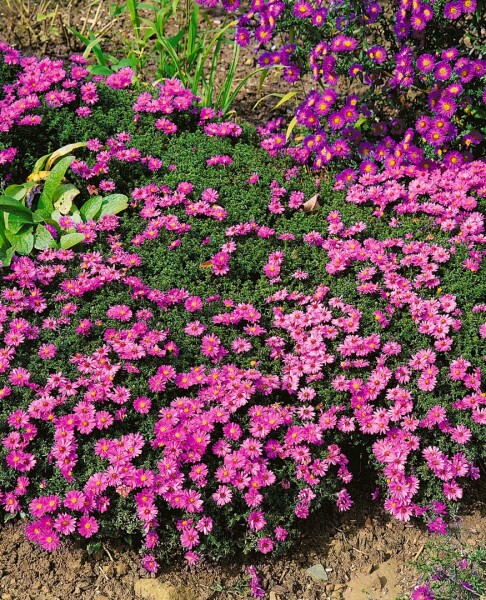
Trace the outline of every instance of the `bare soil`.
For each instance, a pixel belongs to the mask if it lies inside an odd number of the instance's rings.
[[[400,523],[384,514],[378,505],[371,502],[368,494],[358,497],[351,511],[341,514],[331,507],[319,511],[304,526],[302,538],[286,556],[278,558],[242,558],[226,564],[204,564],[193,572],[180,563],[165,567],[157,577],[151,576],[140,567],[138,554],[134,549],[113,543],[107,544],[95,555],[88,555],[83,547],[71,542],[65,542],[54,552],[48,553],[25,540],[22,523],[6,524],[0,531],[0,599],[5,600],[62,600],[74,598],[81,600],[137,600],[144,597],[156,600],[220,600],[249,597],[243,585],[248,564],[255,564],[267,593],[272,592],[271,600],[395,600],[399,595],[409,592],[417,583],[417,573],[411,562],[423,553],[426,542],[435,538],[421,525]],[[452,527],[452,533],[463,545],[471,548],[486,544],[486,485],[482,483],[468,491],[468,500]],[[160,596],[139,596],[140,584],[151,580],[159,586]],[[309,567],[320,564],[326,569],[328,581],[316,581],[306,572]],[[176,587],[175,595],[163,595],[168,585]]]

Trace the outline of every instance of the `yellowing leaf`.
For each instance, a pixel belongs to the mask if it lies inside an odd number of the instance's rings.
[[[286,140],[288,141],[293,130],[297,124],[297,122],[296,117],[293,117],[288,126],[286,132]]]
[[[50,170],[55,161],[64,156],[70,154],[74,150],[78,148],[85,147],[87,142],[78,142],[76,143],[72,143],[60,148],[52,153],[49,158],[46,165],[46,170]]]
[[[287,102],[294,97],[300,92],[296,91],[290,91],[281,98],[279,102],[275,105],[274,109],[278,108]]]
[[[32,173],[27,177],[27,182],[36,182],[41,181],[47,179],[48,175],[49,175],[50,171],[38,171],[40,172]]]
[[[56,192],[54,196],[54,208],[59,211],[63,215],[68,215],[72,207],[73,200],[80,192],[74,185],[70,184],[66,184],[61,186]]]

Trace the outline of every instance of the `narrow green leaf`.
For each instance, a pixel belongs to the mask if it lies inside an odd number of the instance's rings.
[[[290,91],[286,94],[285,94],[275,106],[274,109],[278,108],[287,102],[294,97],[300,92],[296,91]]]
[[[297,124],[297,121],[296,117],[293,117],[288,126],[286,132],[286,140],[288,141],[293,130]]]

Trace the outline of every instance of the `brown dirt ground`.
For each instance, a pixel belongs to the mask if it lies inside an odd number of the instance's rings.
[[[348,513],[342,514],[331,508],[321,510],[305,525],[302,537],[291,552],[280,558],[262,558],[254,562],[262,579],[265,590],[272,593],[271,600],[395,600],[399,594],[409,592],[417,582],[417,574],[410,562],[423,553],[425,543],[434,538],[421,526],[399,523],[383,513],[377,504],[373,505],[365,494]],[[25,541],[21,523],[7,523],[0,532],[0,599],[5,600],[62,600],[74,598],[81,600],[139,600],[134,588],[138,579],[147,580],[152,577],[140,567],[136,550],[115,544],[107,544],[95,556],[89,556],[81,546],[67,541],[51,554]],[[175,596],[153,596],[162,600],[221,600],[247,597],[241,586],[246,574],[247,561],[243,559],[225,564],[205,564],[193,572],[179,564],[164,568],[154,581],[177,587]],[[470,490],[460,518],[452,528],[454,536],[465,546],[472,547],[486,544],[486,485],[482,483]],[[321,563],[328,571],[328,582],[316,582],[305,572],[309,567]]]
[[[271,600],[395,600],[399,594],[409,592],[417,581],[417,573],[410,562],[424,552],[424,546],[432,537],[423,527],[401,524],[386,515],[373,503],[362,493],[350,512],[341,515],[334,509],[321,510],[305,525],[301,540],[287,556],[275,559],[259,559],[255,563]],[[203,565],[194,573],[181,564],[167,567],[155,578],[140,568],[137,552],[128,547],[108,543],[95,556],[89,556],[81,546],[67,541],[54,553],[47,553],[25,541],[22,522],[5,524],[0,530],[0,600],[135,600],[143,597],[135,593],[135,582],[149,580],[178,586],[171,594],[159,590],[159,600],[221,600],[246,597],[241,585],[246,576],[247,559],[219,565]],[[0,0],[0,17],[4,25],[2,39],[27,53],[65,58],[75,51],[84,50],[68,35],[67,26],[81,29],[86,20],[99,31],[110,23],[109,2],[102,2],[100,13],[96,13],[99,3],[88,0],[35,1],[29,0]],[[486,486],[482,483],[471,490],[453,533],[462,543],[470,547],[486,544]],[[259,91],[257,77],[253,78],[234,106],[239,119],[258,125],[274,115],[275,98],[266,100],[253,110],[254,103],[267,94],[283,91],[276,73],[271,73]],[[107,49],[115,53],[131,30],[127,23],[108,32]],[[316,582],[305,572],[309,567],[320,563],[328,570],[328,582]],[[255,67],[256,62],[252,50],[246,49],[241,54],[241,77]],[[48,14],[57,5],[58,11],[54,19],[36,20],[34,14]],[[221,15],[215,12],[209,15],[216,26],[221,19]],[[222,63],[222,74],[231,57],[225,53]],[[20,3],[27,9],[23,18]]]

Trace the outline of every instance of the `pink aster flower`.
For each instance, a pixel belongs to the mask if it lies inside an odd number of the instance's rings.
[[[196,296],[192,296],[188,297],[185,303],[185,307],[187,311],[192,312],[190,313],[195,312],[199,310],[203,307],[203,303],[200,297]]]
[[[12,370],[9,375],[9,380],[11,384],[17,386],[21,387],[26,386],[30,379],[30,374],[25,368],[19,367]]]
[[[223,506],[231,502],[232,498],[232,492],[230,488],[224,485],[220,485],[216,491],[212,496],[213,500],[215,501],[218,506]]]
[[[94,517],[86,516],[88,515],[83,515],[79,520],[77,530],[82,537],[89,538],[96,534],[99,529],[99,525],[97,521]]]
[[[38,355],[43,359],[48,359],[53,358],[56,354],[56,350],[57,352],[56,346],[52,344],[42,344],[38,352]]]
[[[47,531],[42,531],[38,539],[39,544],[47,551],[53,551],[58,547],[60,543],[59,537],[52,529]]]
[[[155,558],[152,554],[145,554],[142,559],[141,563],[143,568],[149,572],[152,573],[157,573],[158,569],[159,569],[159,565]]]
[[[258,540],[258,547],[260,551],[264,554],[265,554],[269,553],[273,551],[274,547],[273,540],[272,542],[271,538],[266,537]]]
[[[124,305],[116,305],[107,310],[106,314],[108,318],[125,322],[130,320],[132,316],[132,311],[128,306]]]
[[[55,518],[53,527],[62,535],[69,535],[75,531],[76,525],[76,519],[71,515],[67,513],[60,513]]]
[[[197,530],[191,526],[186,528],[180,536],[180,540],[183,547],[191,549],[196,546],[199,545],[200,541],[199,536]]]

